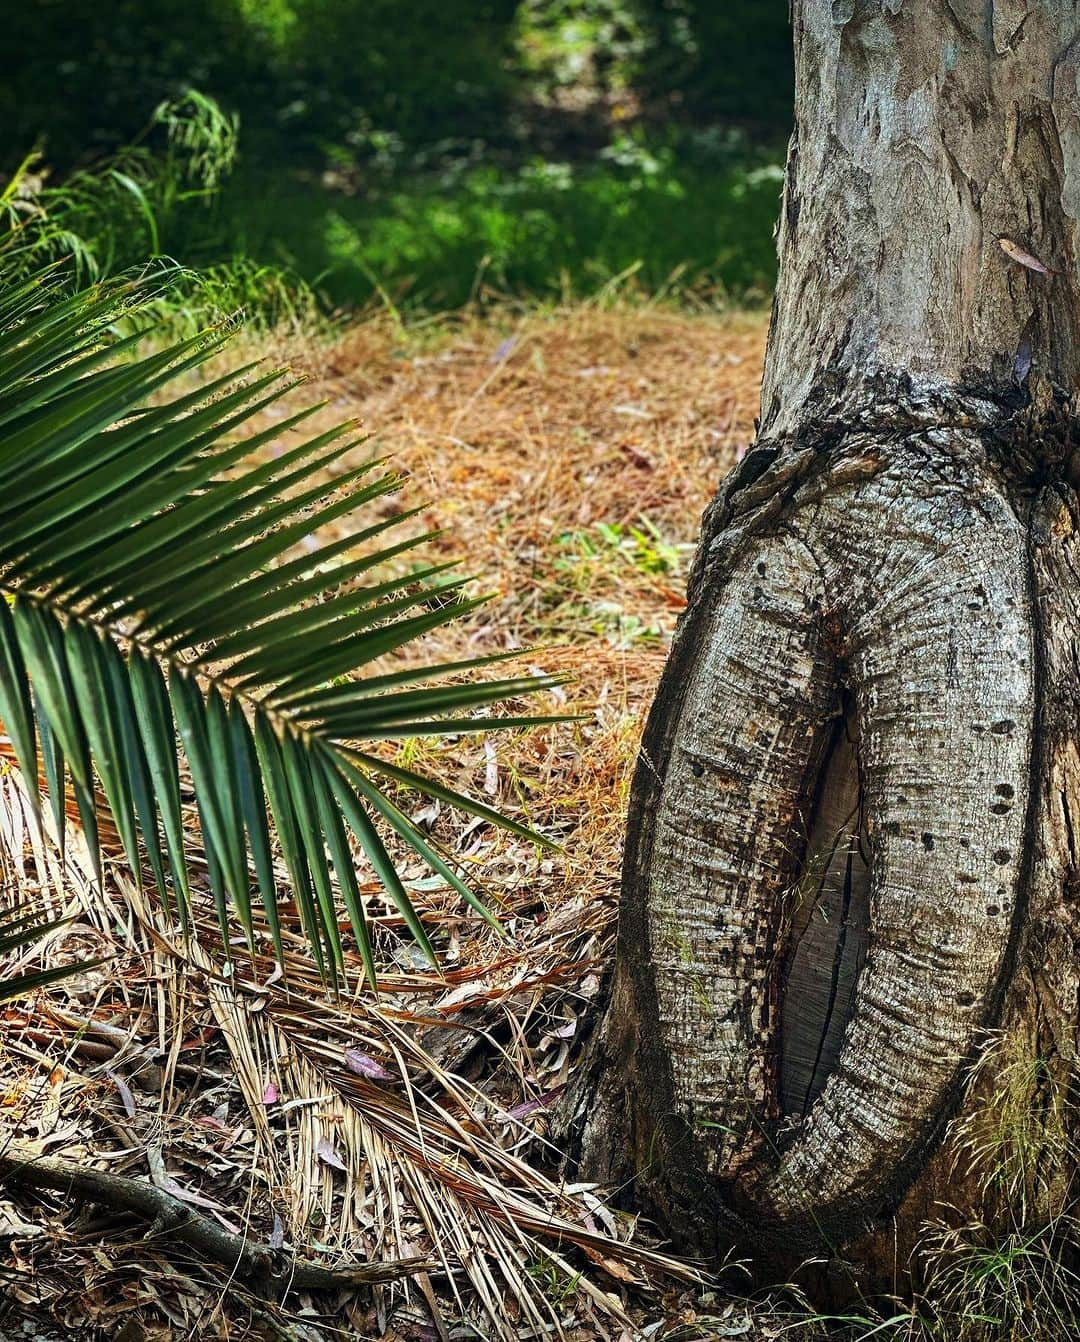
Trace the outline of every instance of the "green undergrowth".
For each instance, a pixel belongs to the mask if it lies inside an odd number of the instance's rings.
[[[434,309],[459,307],[482,293],[540,298],[590,297],[617,279],[630,280],[644,292],[693,293],[752,302],[766,299],[776,278],[772,231],[779,200],[781,170],[774,157],[742,162],[728,155],[696,159],[628,137],[584,162],[533,161],[503,165],[466,159],[444,164],[438,171],[396,172],[361,189],[345,189],[288,176],[240,175],[225,194],[219,211],[222,234],[234,251],[305,277],[329,308],[362,304],[375,297],[392,305]]]
[[[239,312],[258,326],[307,325],[375,303],[399,313],[432,313],[494,298],[538,303],[594,298],[608,290],[670,300],[755,304],[767,300],[776,275],[772,233],[782,176],[778,153],[752,149],[735,133],[655,138],[628,132],[573,160],[495,156],[456,144],[409,156],[393,143],[365,143],[362,153],[328,149],[329,169],[319,173],[264,156],[257,140],[242,152],[238,122],[207,97],[191,92],[158,106],[132,144],[65,177],[55,176],[39,152],[29,152],[0,190],[0,224],[24,232],[37,260],[67,257],[79,282],[118,273],[150,257],[167,258],[192,272],[189,282],[169,287],[169,300],[180,317]]]

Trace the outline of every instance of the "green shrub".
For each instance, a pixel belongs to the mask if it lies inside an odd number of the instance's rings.
[[[664,98],[676,113],[691,122],[731,120],[757,125],[773,135],[785,133],[791,124],[794,80],[789,0],[655,0],[636,0],[636,7],[647,36],[639,83],[648,96]]]
[[[43,149],[47,162],[62,174],[144,138],[151,110],[196,88],[212,95],[225,93],[224,106],[235,111],[234,90],[244,90],[249,101],[266,72],[266,48],[233,0],[156,0],[152,7],[139,0],[97,0],[93,3],[70,3],[66,0],[27,0],[4,8],[5,77],[0,87],[0,111],[5,129],[5,147],[0,153],[0,165],[9,172],[36,146]]]
[[[21,232],[26,256],[38,262],[71,256],[78,279],[95,279],[169,250],[177,234],[187,226],[193,206],[212,204],[223,179],[230,173],[236,156],[237,124],[213,100],[193,92],[158,105],[147,128],[161,131],[161,142],[156,152],[145,144],[146,136],[91,167],[76,170],[54,185],[36,152],[28,155],[11,175],[0,194],[0,225]]]
[[[406,7],[393,0],[158,0],[152,7],[135,0],[99,0],[94,4],[70,4],[62,0],[27,0],[4,15],[9,62],[0,96],[7,146],[0,159],[8,171],[41,139],[49,161],[64,171],[129,143],[142,133],[148,109],[197,87],[243,118],[245,125],[279,157],[289,157],[358,131],[390,130],[412,141],[444,137],[448,123],[459,123],[471,134],[481,125],[493,131],[509,87],[508,53],[517,0],[414,0]]]
[[[463,136],[498,133],[497,119],[510,92],[509,45],[518,0],[411,0],[407,7],[396,0],[292,0],[290,23],[281,26],[277,54],[279,85],[289,94],[278,114],[287,122],[311,128],[325,136],[346,136],[371,130],[391,131],[412,143],[442,140],[457,127]]]

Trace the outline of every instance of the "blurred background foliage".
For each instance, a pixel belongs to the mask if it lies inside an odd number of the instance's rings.
[[[203,268],[250,306],[311,302],[326,310],[377,300],[399,307],[448,307],[491,293],[544,297],[587,293],[628,276],[642,288],[760,300],[773,281],[772,229],[791,108],[791,61],[786,0],[291,0],[24,0],[5,15],[9,56],[0,93],[5,126],[3,205],[10,216],[47,221],[53,250],[74,250],[87,270],[111,271],[154,251]]]

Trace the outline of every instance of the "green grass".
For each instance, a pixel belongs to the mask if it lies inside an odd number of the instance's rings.
[[[23,231],[38,261],[69,256],[80,281],[116,273],[161,256],[202,272],[203,280],[172,287],[172,301],[203,311],[243,311],[258,323],[314,319],[317,301],[325,312],[361,307],[376,299],[391,307],[425,311],[455,309],[481,294],[540,301],[590,297],[616,282],[646,295],[686,293],[746,302],[766,300],[776,279],[772,232],[782,178],[779,149],[753,148],[737,131],[613,131],[605,147],[567,144],[565,160],[549,148],[547,157],[446,141],[411,152],[392,136],[365,136],[361,145],[329,145],[308,161],[283,157],[279,139],[256,135],[238,154],[237,125],[213,100],[191,92],[156,108],[136,142],[64,178],[53,180],[41,155],[31,152],[0,190],[0,226]]]
[[[216,223],[229,254],[245,255],[262,264],[284,265],[314,287],[333,308],[362,304],[378,296],[398,307],[455,308],[483,290],[542,299],[567,294],[590,295],[615,279],[633,274],[638,287],[651,294],[665,287],[705,290],[741,300],[763,300],[771,291],[776,272],[772,232],[778,206],[781,170],[776,163],[700,162],[626,140],[585,163],[533,162],[507,170],[483,162],[421,175],[402,174],[353,194],[316,183],[246,171],[225,188]]]
[[[41,256],[72,254],[81,278],[116,273],[156,253],[202,272],[198,283],[173,289],[173,300],[225,312],[242,307],[249,319],[267,325],[299,315],[313,319],[316,297],[324,310],[345,310],[378,301],[396,307],[431,311],[457,308],[483,293],[540,301],[589,297],[618,280],[648,295],[692,293],[749,303],[766,301],[776,277],[772,230],[778,207],[781,168],[766,157],[750,163],[727,155],[699,157],[626,140],[580,163],[536,160],[516,166],[444,161],[437,170],[397,168],[349,190],[254,162],[212,190],[184,165],[130,151],[56,187],[38,185],[29,168],[7,186],[8,210],[22,219],[33,215]]]

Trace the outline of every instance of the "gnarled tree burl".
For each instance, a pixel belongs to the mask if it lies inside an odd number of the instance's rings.
[[[749,1241],[775,1261],[844,1251],[868,1264],[902,1261],[923,1220],[940,1201],[977,1213],[987,1184],[949,1135],[949,1120],[990,1101],[967,1081],[986,1048],[1033,1060],[1026,1139],[1033,1143],[1028,1196],[1052,1203],[1071,1173],[1061,1127],[1078,1037],[1076,937],[1080,935],[1080,518],[1075,398],[1079,373],[1080,9],[1066,0],[795,0],[797,107],[779,230],[780,278],[766,363],[759,438],[710,507],[683,621],[647,728],[633,795],[616,968],[605,1018],[576,1116],[584,1167],[595,1175],[632,1180],[639,1200],[684,1246],[713,1253],[731,1239]]]

